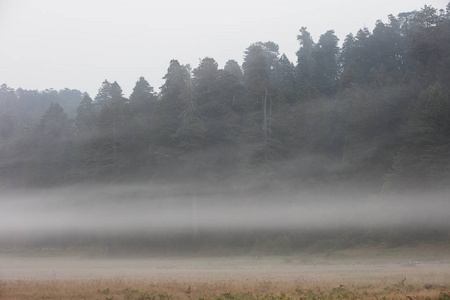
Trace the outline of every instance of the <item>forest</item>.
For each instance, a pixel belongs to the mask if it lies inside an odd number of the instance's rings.
[[[274,41],[256,42],[245,49],[243,65],[230,59],[221,70],[211,56],[201,59],[198,66],[193,68],[174,59],[170,63],[159,93],[141,76],[137,82],[130,96],[125,98],[118,82],[103,81],[94,98],[76,89],[50,90],[41,91],[9,88],[6,83],[0,86],[0,187],[11,188],[43,188],[82,184],[101,184],[164,182],[202,182],[208,184],[229,184],[247,182],[253,186],[264,188],[284,186],[343,190],[353,188],[379,193],[408,192],[445,189],[450,181],[450,2],[444,10],[426,6],[418,10],[389,16],[388,22],[377,21],[372,32],[365,28],[347,35],[341,46],[333,30],[327,31],[315,42],[305,26],[301,28],[297,37],[299,44],[296,62],[291,62]]]

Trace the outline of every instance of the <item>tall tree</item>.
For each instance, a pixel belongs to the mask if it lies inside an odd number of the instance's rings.
[[[358,31],[354,38],[354,42],[351,48],[347,48],[352,51],[350,56],[353,57],[347,61],[344,67],[344,73],[347,66],[351,68],[354,75],[353,77],[357,83],[361,83],[366,82],[371,69],[373,65],[372,62],[372,58],[369,53],[370,53],[369,44],[369,39],[371,34],[367,28],[363,28]]]
[[[340,54],[339,58],[340,74],[340,78],[339,82],[340,88],[345,89],[350,88],[356,80],[356,73],[355,66],[353,66],[353,61],[355,46],[355,38],[351,32],[346,37],[343,43]]]
[[[311,36],[306,27],[302,27],[300,30],[300,34],[296,37],[300,44],[300,49],[296,52],[297,58],[297,77],[299,89],[304,89],[308,87],[313,85],[313,75],[315,71],[316,66],[315,65],[314,54],[315,44]]]
[[[418,61],[421,78],[421,82],[427,84],[432,84],[436,81],[443,83],[449,82],[450,78],[450,17],[449,6],[447,6],[447,12],[441,11],[438,13],[436,9],[426,5],[423,9],[415,14],[416,31],[411,35],[411,56]]]
[[[83,99],[79,105],[77,109],[77,114],[75,118],[75,126],[78,136],[84,139],[84,138],[88,137],[92,137],[95,130],[95,124],[97,116],[95,110],[93,100],[88,96],[90,95],[85,95]]]
[[[442,87],[440,83],[437,83],[424,90],[413,104],[408,113],[408,117],[405,127],[405,139],[402,147],[395,156],[393,167],[386,177],[385,189],[390,190],[421,190],[428,189],[439,190],[443,188],[447,188],[450,180],[450,160],[448,156],[450,149],[450,94],[447,88]]]
[[[338,59],[339,48],[338,45],[338,39],[332,30],[328,30],[325,34],[321,35],[317,44],[314,57],[315,62],[314,85],[319,91],[328,96],[332,96],[337,90],[337,83],[339,74]]]
[[[111,85],[109,90],[109,94],[112,101],[116,101],[124,99],[123,97],[123,93],[121,88],[117,82],[115,80]]]
[[[61,106],[55,103],[51,103],[49,107],[43,116],[39,124],[35,127],[32,138],[35,148],[26,150],[27,151],[33,151],[32,155],[33,159],[26,164],[24,173],[26,182],[32,184],[48,186],[71,181],[70,175],[73,138],[73,131],[72,122],[68,118]]]
[[[77,108],[79,104],[83,99],[86,95],[86,93],[82,93],[81,91],[74,89],[70,89],[66,88],[58,91],[58,98],[57,102],[64,110],[67,114],[69,118],[75,118],[77,112]]]
[[[250,45],[246,51],[243,65],[244,75],[244,84],[247,90],[247,107],[246,126],[248,129],[246,132],[248,144],[251,145],[250,149],[254,149],[246,156],[250,157],[250,164],[255,164],[264,163],[270,161],[272,152],[270,149],[272,129],[272,114],[276,91],[274,86],[275,76],[274,67],[278,60],[278,45],[272,42],[260,42]]]
[[[274,75],[273,84],[275,89],[277,89],[277,98],[281,98],[276,102],[283,103],[292,103],[296,101],[296,93],[295,68],[293,64],[289,60],[285,54],[282,54],[279,58],[274,65],[273,69]]]
[[[240,81],[242,81],[242,69],[236,60],[228,60],[225,65],[224,68],[224,70],[234,75]]]
[[[216,87],[216,82],[218,75],[218,65],[216,61],[212,58],[206,57],[200,61],[199,66],[193,70],[193,84],[197,103],[204,103],[211,100],[214,95]]]
[[[101,87],[100,87],[96,96],[94,99],[95,103],[100,107],[107,104],[107,103],[111,102],[112,98],[111,93],[111,83],[107,80],[105,79],[102,83]]]
[[[152,156],[148,155],[151,151],[152,127],[156,126],[155,121],[157,118],[155,109],[157,104],[158,98],[152,86],[146,81],[144,77],[140,77],[136,83],[132,93],[130,96],[129,104],[135,126],[134,131],[136,137],[135,146],[136,148],[134,160],[139,161],[139,165],[136,166],[136,173],[140,173],[142,178],[146,178],[152,174],[154,166],[154,162]]]
[[[223,70],[219,70],[217,64],[214,59],[206,58],[201,61],[199,66],[193,72],[193,88],[197,106],[198,115],[204,125],[204,129],[203,142],[205,147],[215,147],[222,146],[226,144],[231,145],[236,132],[234,130],[237,126],[236,114],[233,110],[233,106],[239,96],[239,88],[240,84],[236,76]]]
[[[156,103],[158,99],[156,94],[152,86],[146,81],[144,77],[140,77],[136,83],[132,93],[129,100],[130,108],[137,123],[138,129],[142,135],[148,135],[150,128],[153,115]]]
[[[134,127],[133,120],[129,107],[127,99],[122,97],[122,90],[116,81],[110,87],[106,94],[109,95],[109,102],[104,102],[99,113],[97,120],[97,128],[99,136],[96,142],[96,175],[98,179],[121,180],[128,180],[133,174],[131,171],[137,163],[133,159],[136,149],[135,145],[136,141],[136,136],[133,127]]]
[[[75,120],[75,139],[76,143],[74,159],[76,162],[73,167],[73,174],[81,181],[89,181],[93,179],[93,175],[95,172],[95,142],[98,137],[96,124],[97,120],[97,114],[93,100],[86,94],[77,109],[77,114]]]
[[[153,102],[153,101],[155,97],[156,96],[153,88],[147,81],[144,77],[140,77],[138,81],[137,81],[129,98],[130,102],[131,105],[135,107],[136,112],[140,111],[146,107],[149,103]]]
[[[194,108],[193,96],[191,89],[191,84],[190,67],[181,65],[177,60],[172,60],[168,68],[167,73],[163,78],[165,82],[161,88],[160,99],[157,103],[155,110],[154,126],[151,129],[152,141],[151,151],[155,161],[159,167],[159,175],[173,174],[169,171],[177,165],[177,158],[180,154],[179,143],[182,139],[182,135],[179,130],[183,120],[183,114],[189,107]]]
[[[269,72],[270,68],[266,57],[265,48],[263,43],[254,43],[248,47],[246,51],[243,65],[244,83],[249,93],[248,97],[253,100],[252,105],[252,109],[255,109],[256,107],[260,107],[260,102],[259,100],[265,89],[269,86],[270,82]]]

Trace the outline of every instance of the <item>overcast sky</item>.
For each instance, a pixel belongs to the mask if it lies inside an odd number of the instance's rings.
[[[143,75],[158,92],[171,59],[177,59],[183,64],[190,64],[194,68],[198,66],[199,59],[212,56],[222,68],[227,60],[234,59],[242,63],[244,50],[252,43],[259,41],[272,41],[280,45],[280,53],[285,53],[294,62],[299,45],[296,37],[300,28],[305,25],[316,40],[329,29],[334,29],[341,42],[349,32],[355,33],[364,26],[372,30],[376,20],[387,21],[387,15],[421,9],[425,4],[444,9],[448,0],[358,0],[321,0],[303,1],[285,0],[259,1],[231,0],[224,1],[202,0],[79,0],[75,1],[49,0],[0,0],[0,84],[4,83],[13,88],[36,89],[43,90],[47,88],[61,89],[66,87],[88,92],[94,98],[103,80],[117,81],[122,88],[125,96],[129,96],[138,78]]]

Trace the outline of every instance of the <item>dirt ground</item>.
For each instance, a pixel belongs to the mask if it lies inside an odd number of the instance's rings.
[[[0,280],[4,281],[19,280],[81,280],[122,278],[123,279],[155,279],[168,280],[172,279],[181,280],[218,280],[255,278],[261,280],[289,280],[293,279],[310,282],[333,282],[338,278],[343,282],[356,282],[361,281],[374,283],[407,277],[409,282],[417,282],[426,281],[443,284],[450,279],[450,264],[444,263],[420,263],[415,265],[401,264],[338,264],[333,263],[319,264],[302,264],[289,258],[277,257],[264,258],[242,257],[203,258],[143,259],[86,259],[62,257],[25,257],[7,258],[0,258]]]
[[[450,290],[450,264],[436,261],[419,263],[414,265],[405,263],[363,263],[343,264],[337,261],[307,263],[296,257],[227,257],[205,258],[168,258],[119,259],[63,257],[24,257],[0,256],[0,299],[383,299],[410,299],[446,299]]]

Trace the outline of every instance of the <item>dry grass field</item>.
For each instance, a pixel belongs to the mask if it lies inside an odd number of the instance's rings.
[[[156,259],[152,258],[138,259],[94,259],[54,256],[51,253],[45,256],[26,256],[20,257],[8,255],[0,257],[0,299],[164,299],[374,299],[378,300],[385,299],[450,299],[450,265],[447,260],[424,261],[424,264],[407,265],[407,259],[394,262],[399,258],[394,255],[389,258],[375,256],[374,259],[361,262],[354,261],[355,255],[344,257],[342,252],[332,259],[326,255],[318,256],[266,257],[255,259],[251,257],[193,258]]]

